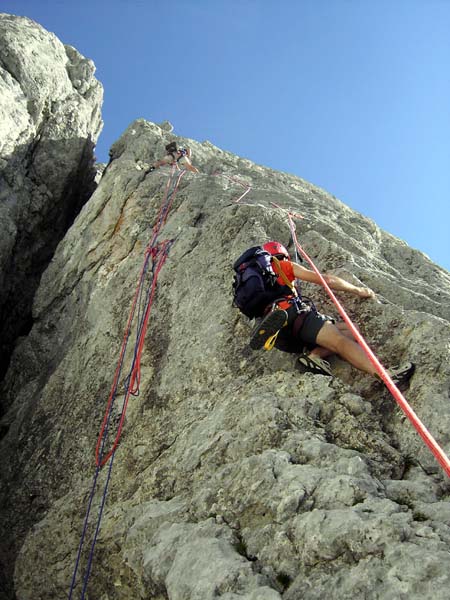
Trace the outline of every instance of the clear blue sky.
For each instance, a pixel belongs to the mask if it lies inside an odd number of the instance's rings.
[[[29,16],[95,62],[98,76],[105,89],[103,116],[105,125],[97,147],[98,160],[107,161],[109,147],[135,118],[143,117],[156,123],[168,118],[175,126],[174,133],[201,141],[208,140],[222,148],[272,168],[292,173],[320,186],[446,268],[450,267],[450,0],[81,0],[0,0],[0,11]]]

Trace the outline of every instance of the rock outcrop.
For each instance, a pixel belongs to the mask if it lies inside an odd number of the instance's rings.
[[[2,234],[0,240],[0,380],[4,375],[16,337],[27,334],[32,325],[31,306],[42,273],[49,262],[56,246],[95,187],[94,179],[95,175],[93,149],[102,125],[101,117],[102,87],[94,77],[94,62],[83,57],[72,47],[63,45],[56,37],[28,18],[0,14],[0,221]]]
[[[294,357],[279,352],[253,353],[247,347],[250,325],[231,305],[232,262],[247,246],[270,239],[291,243],[285,215],[271,201],[304,215],[297,228],[301,243],[320,268],[375,289],[377,301],[337,294],[385,366],[408,358],[419,365],[405,396],[442,446],[450,451],[449,363],[450,274],[325,192],[296,177],[268,169],[204,143],[178,139],[191,147],[199,175],[188,173],[182,179],[161,238],[175,240],[160,276],[143,355],[139,395],[131,399],[115,461],[88,589],[91,598],[201,600],[212,598],[258,600],[385,598],[447,598],[450,581],[450,489],[448,479],[384,387],[335,358],[331,361],[336,378],[295,372]],[[176,137],[169,131],[142,120],[133,123],[111,150],[112,158],[97,189],[67,233],[43,275],[34,303],[32,331],[18,343],[2,390],[10,412],[4,417],[1,470],[4,514],[8,524],[0,536],[15,566],[14,585],[19,600],[64,598],[69,589],[94,471],[94,450],[139,272],[170,174],[167,168],[147,174],[140,166],[160,156],[166,143]],[[336,313],[325,294],[314,286],[305,290],[325,312]],[[226,174],[252,186],[242,203],[233,202],[244,190]],[[90,542],[101,495],[97,493],[87,536]],[[108,474],[105,467],[98,478],[102,487]]]

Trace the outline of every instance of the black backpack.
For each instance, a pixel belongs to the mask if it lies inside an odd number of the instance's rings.
[[[248,249],[234,262],[233,267],[235,274],[233,285],[233,304],[245,315],[250,318],[262,317],[267,306],[276,300],[291,292],[288,286],[281,285],[276,282],[277,276],[272,267],[272,258],[270,254],[259,246],[255,246]]]

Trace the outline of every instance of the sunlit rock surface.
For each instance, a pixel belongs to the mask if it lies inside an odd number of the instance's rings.
[[[143,354],[140,395],[131,399],[116,457],[88,588],[90,598],[256,599],[447,598],[450,581],[450,501],[448,479],[384,387],[335,358],[331,360],[335,378],[296,372],[294,357],[276,351],[255,353],[247,347],[250,325],[231,304],[232,261],[248,246],[273,238],[291,244],[286,215],[270,203],[290,208],[305,217],[296,224],[300,242],[319,268],[374,288],[378,300],[362,300],[343,293],[337,295],[385,366],[408,359],[418,365],[405,396],[442,446],[450,451],[449,364],[450,274],[323,191],[298,178],[257,165],[205,143],[177,138],[168,130],[140,119],[132,124],[112,148],[111,160],[96,190],[67,233],[43,275],[34,304],[32,330],[17,346],[2,391],[9,410],[3,420],[1,478],[6,529],[1,536],[15,566],[14,584],[18,599],[61,598],[68,594],[94,470],[94,451],[144,254],[170,177],[170,167],[146,174],[144,167],[162,155],[166,143],[174,139],[193,148],[193,160],[201,174],[184,174],[159,240],[175,239],[160,276]],[[304,289],[326,313],[337,313],[317,285]],[[97,493],[87,537],[90,544],[101,495]],[[226,175],[252,186],[240,204],[233,201],[246,190]],[[100,473],[101,487],[107,477],[106,467]],[[81,568],[85,565],[89,546],[82,555]],[[75,590],[81,590],[82,570]]]
[[[160,238],[175,240],[160,276],[143,353],[139,395],[131,399],[117,452],[88,588],[90,598],[201,600],[212,598],[256,600],[419,598],[447,599],[450,580],[450,501],[448,479],[384,387],[335,358],[332,362],[335,378],[296,372],[294,357],[277,352],[253,353],[247,347],[250,324],[231,305],[232,262],[248,246],[275,238],[292,247],[286,216],[273,202],[305,217],[297,222],[297,237],[319,267],[375,289],[378,300],[361,300],[346,294],[337,294],[385,366],[410,359],[418,366],[405,396],[444,449],[450,452],[449,365],[450,274],[323,191],[298,178],[256,165],[204,142],[177,138],[169,121],[158,126],[142,120],[134,122],[112,147],[110,165],[95,169],[92,149],[100,129],[101,86],[94,78],[94,64],[28,19],[0,15],[0,294],[3,364],[11,363],[1,386],[1,453],[0,596],[28,600],[68,597],[95,465],[94,451],[144,255],[172,172],[167,168],[145,173],[172,139],[191,147],[199,174],[184,174]],[[75,592],[79,595],[102,490],[95,495]],[[326,313],[336,314],[334,307],[318,287],[304,287]],[[113,409],[111,444],[122,397]],[[106,467],[99,474],[100,489],[106,482]],[[248,185],[252,189],[236,204]]]
[[[27,334],[32,324],[31,311],[32,301],[42,273],[51,258],[55,248],[83,204],[95,188],[95,177],[93,149],[102,125],[101,117],[102,87],[94,76],[95,67],[92,61],[83,57],[72,47],[63,45],[56,37],[29,19],[0,13],[0,321],[0,380],[5,372],[16,337]]]

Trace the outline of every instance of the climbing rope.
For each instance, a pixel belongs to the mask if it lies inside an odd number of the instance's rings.
[[[151,239],[145,250],[144,259],[126,327],[110,393],[95,450],[95,459],[96,467],[90,493],[69,593],[68,600],[72,599],[84,544],[87,533],[89,518],[101,468],[109,461],[109,467],[103,490],[94,533],[83,580],[83,586],[80,599],[84,600],[92,566],[94,551],[102,518],[116,450],[120,439],[130,395],[138,396],[140,384],[140,363],[159,274],[167,258],[173,240],[158,241],[159,234],[168,217],[180,182],[185,172],[184,170],[175,176],[175,167],[174,167],[166,185],[161,206],[154,225]],[[123,401],[116,435],[109,449],[106,446],[112,411],[116,398],[130,336],[136,320],[136,337],[131,366],[123,384]]]
[[[272,205],[278,209],[285,212],[287,215],[291,215],[294,218],[301,219],[305,219],[305,217],[299,214],[286,209],[273,202],[271,202]],[[299,254],[297,250],[297,248],[294,244],[294,250],[295,262],[302,262],[303,260]],[[293,241],[294,239],[293,234],[294,232],[291,226],[291,221],[289,220],[289,224],[291,232],[291,237]]]
[[[400,407],[444,470],[446,474],[450,477],[450,460],[421,421],[392,380],[389,374],[372,351],[365,340],[351,320],[320,272],[312,260],[300,245],[296,235],[296,228],[293,218],[294,214],[284,209],[287,214],[289,225],[293,241],[296,247],[305,260],[309,263],[314,272],[318,275],[322,285],[327,292],[342,317],[350,329],[353,335],[360,345],[376,370]]]
[[[250,191],[252,189],[250,185],[237,179],[237,178],[227,175],[224,173],[217,172],[212,174],[214,175],[212,176],[222,176],[228,179],[228,180],[238,184],[242,186],[243,187],[247,188],[243,194],[233,201],[235,203],[239,203]]]
[[[166,259],[172,241],[166,241],[156,246],[147,246],[144,263],[126,330],[118,363],[106,410],[97,442],[95,454],[97,466],[103,467],[114,452],[119,442],[130,395],[137,396],[139,392],[140,374],[140,362],[151,309],[159,273]],[[148,269],[150,256],[153,260],[149,285],[145,297],[145,302],[141,307],[142,315],[137,328],[137,337],[132,364],[124,384],[124,397],[116,436],[109,451],[105,452],[102,444],[107,435],[111,412],[116,396],[118,384],[123,365],[124,358],[136,306],[136,299],[142,296],[142,291]]]

